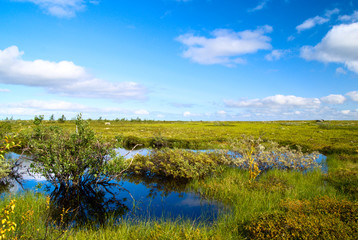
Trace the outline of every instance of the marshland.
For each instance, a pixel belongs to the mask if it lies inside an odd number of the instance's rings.
[[[2,159],[1,164],[1,239],[273,239],[356,239],[358,235],[358,121],[283,121],[261,122],[176,122],[136,120],[84,120],[79,114],[76,119],[64,121],[56,120],[44,120],[42,116],[37,116],[32,120],[4,120],[0,122]],[[20,172],[26,168],[26,175]]]

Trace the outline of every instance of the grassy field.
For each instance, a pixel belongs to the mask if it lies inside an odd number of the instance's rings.
[[[130,146],[139,142],[147,146],[174,146],[188,148],[229,148],[232,139],[239,138],[243,135],[258,137],[294,147],[299,144],[307,152],[318,151],[327,155],[328,173],[319,170],[303,173],[298,171],[272,170],[263,173],[254,181],[249,181],[249,171],[227,167],[218,174],[209,174],[203,178],[191,179],[186,187],[188,191],[199,193],[205,198],[219,201],[228,206],[229,211],[222,213],[213,225],[180,219],[174,221],[163,219],[132,220],[124,219],[118,224],[109,224],[99,227],[89,226],[78,229],[66,229],[56,228],[48,224],[45,195],[30,194],[6,197],[0,204],[0,210],[11,205],[11,199],[16,199],[16,205],[9,219],[17,223],[17,229],[8,231],[8,236],[26,239],[55,239],[60,236],[65,239],[274,239],[358,239],[358,121],[327,121],[323,122],[307,121],[247,122],[169,122],[91,121],[90,125],[96,133],[110,141],[116,141],[120,144]],[[32,121],[12,121],[12,131],[27,130],[33,126]],[[45,121],[44,125],[57,124],[74,131],[74,122],[70,121],[61,124]],[[27,220],[22,221],[24,215]]]
[[[287,145],[291,146],[300,145],[305,151],[318,151],[324,154],[340,153],[351,154],[357,153],[358,145],[358,121],[326,121],[322,122],[310,121],[284,121],[262,122],[178,122],[144,121],[102,121],[94,120],[90,122],[91,128],[99,135],[109,140],[117,140],[130,146],[136,143],[141,143],[148,147],[152,147],[155,142],[177,147],[196,149],[219,148],[224,148],[228,146],[228,142],[234,138],[239,138],[243,135],[256,137],[260,137],[267,140],[272,140],[282,145]],[[15,121],[12,123],[14,131],[25,130],[33,125],[32,121]],[[69,129],[74,129],[75,125],[74,121],[67,121],[63,123],[44,121],[44,125],[59,125]],[[110,126],[105,124],[110,122]]]

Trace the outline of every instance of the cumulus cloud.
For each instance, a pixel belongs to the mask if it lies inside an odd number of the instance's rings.
[[[325,103],[332,104],[343,104],[346,100],[346,98],[342,95],[336,94],[333,94],[329,95],[325,97],[320,98],[321,101]]]
[[[182,56],[190,59],[194,62],[201,64],[221,64],[227,66],[233,66],[240,63],[244,63],[246,61],[238,56],[246,54],[254,53],[260,50],[268,50],[272,48],[271,43],[270,45],[271,38],[265,35],[266,34],[272,32],[272,26],[267,26],[260,27],[255,30],[249,30],[238,32],[234,32],[233,30],[225,29],[217,29],[210,34],[214,37],[210,38],[199,36],[195,36],[189,33],[188,34],[180,35],[176,40],[185,45],[187,49],[183,52]]]
[[[321,102],[318,98],[307,98],[299,97],[291,95],[274,95],[276,96],[271,96],[261,99],[239,100],[241,101],[226,100],[224,104],[228,107],[243,108],[269,108],[273,109],[298,107],[299,108],[316,108],[320,106]]]
[[[20,0],[18,1],[27,2],[31,2],[37,5],[47,13],[54,16],[62,18],[67,18],[74,17],[78,11],[83,11],[88,3],[94,4],[98,4],[98,1],[76,0]]]
[[[339,13],[339,9],[336,8],[332,10],[327,10],[324,17],[318,16],[313,17],[306,20],[301,24],[296,27],[297,31],[299,32],[310,29],[316,26],[316,25],[320,25],[330,21],[331,16]]]
[[[279,60],[281,58],[289,52],[288,50],[284,50],[276,49],[278,50],[274,50],[270,53],[266,55],[265,54],[265,58],[269,61]]]
[[[352,92],[348,92],[346,95],[350,97],[353,101],[358,101],[358,91],[350,91]]]
[[[307,60],[315,60],[327,63],[331,62],[338,63],[342,63],[350,70],[358,74],[358,23],[352,23],[350,24],[343,24],[334,26],[326,35],[316,46],[305,46],[301,48],[301,57]]]
[[[23,52],[20,52],[17,46],[12,46],[4,50],[0,50],[0,83],[6,84],[30,86],[35,87],[44,87],[48,92],[53,93],[76,97],[95,98],[126,99],[143,99],[146,95],[146,89],[137,83],[133,82],[127,82],[115,83],[96,78],[89,74],[83,67],[76,65],[72,62],[68,61],[53,62],[44,60],[27,61],[22,59]]]
[[[225,106],[229,108],[237,108],[236,113],[226,115],[235,119],[266,120],[296,120],[303,119],[301,120],[316,119],[329,119],[333,120],[346,119],[357,119],[358,115],[358,109],[349,109],[349,107],[343,110],[341,104],[345,103],[349,97],[354,101],[358,101],[358,91],[352,91],[344,95],[334,94],[319,98],[307,98],[290,95],[276,95],[258,99],[240,100],[237,101],[233,100],[224,100]]]

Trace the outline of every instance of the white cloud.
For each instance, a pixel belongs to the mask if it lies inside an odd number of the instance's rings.
[[[126,109],[115,107],[97,107],[80,104],[72,102],[55,100],[49,100],[45,101],[41,100],[25,100],[27,101],[20,102],[2,103],[2,107],[0,109],[0,116],[26,116],[32,118],[36,115],[42,115],[49,116],[53,114],[59,117],[63,114],[67,117],[75,117],[78,113],[82,113],[88,117],[95,118],[101,116],[103,117],[108,116],[113,119],[118,117],[119,115],[124,116],[130,117],[134,117],[138,115],[149,115],[148,111],[143,109],[135,111],[130,109]]]
[[[188,117],[192,115],[191,113],[187,111],[188,112],[184,112],[183,115],[184,117]]]
[[[325,12],[325,16],[329,18],[333,15],[337,14],[341,11],[337,8],[330,10],[326,10]]]
[[[305,46],[301,48],[301,57],[307,60],[316,60],[328,63],[329,62],[339,63],[343,63],[348,69],[358,74],[358,23],[353,23],[351,24],[343,24],[334,26],[326,35],[318,45],[314,46]]]
[[[332,94],[330,95],[329,95],[325,97],[320,98],[321,101],[325,103],[332,104],[343,104],[346,100],[346,98],[342,95]]]
[[[350,97],[353,101],[358,101],[358,91],[350,91],[352,92],[348,92],[346,95]]]
[[[225,111],[221,110],[216,113],[219,115],[226,115],[228,113]]]
[[[341,74],[347,74],[347,72],[344,68],[340,67],[339,67],[336,69],[336,73]]]
[[[329,21],[329,19],[328,18],[324,18],[319,16],[317,16],[313,18],[310,18],[306,20],[301,24],[296,27],[297,31],[300,32],[305,30],[310,29],[316,26],[316,25],[320,25]]]
[[[237,32],[227,29],[217,29],[210,34],[214,37],[212,38],[208,38],[191,34],[180,35],[176,40],[184,44],[187,48],[183,53],[183,57],[188,58],[195,62],[202,64],[220,64],[228,66],[233,66],[240,63],[244,63],[246,61],[238,56],[246,54],[254,53],[260,50],[268,50],[272,48],[270,43],[271,39],[267,36],[265,34],[272,32],[272,26],[267,26],[260,27],[255,30],[249,30]]]
[[[320,98],[309,98],[299,97],[291,95],[287,96],[283,95],[276,95],[258,99],[240,100],[236,101],[232,100],[225,100],[224,102],[226,107],[231,108],[237,108],[237,110],[231,110],[237,113],[228,114],[227,117],[240,120],[246,119],[253,120],[305,120],[314,119],[341,120],[357,119],[358,115],[358,109],[348,108],[342,110],[342,105],[347,100],[348,96],[354,101],[358,101],[358,91],[352,91],[345,95],[333,94]]]
[[[292,41],[296,38],[292,35],[288,37],[287,40],[288,41]]]
[[[294,107],[303,108],[315,108],[319,107],[321,102],[318,98],[307,98],[299,97],[291,95],[286,96],[284,95],[274,95],[276,96],[271,96],[261,99],[255,99],[236,101],[230,100],[226,100],[225,103],[227,107],[246,108],[268,108],[272,109],[277,108],[277,109],[282,108],[290,108]]]
[[[269,61],[279,60],[281,58],[290,51],[286,50],[283,50],[277,49],[278,50],[274,50],[270,53],[266,55],[265,54],[265,58]]]
[[[248,12],[254,12],[260,10],[261,10],[266,6],[269,1],[270,0],[262,0],[257,6],[251,9],[248,9]]]
[[[134,82],[124,82],[118,83],[110,82],[93,77],[83,67],[76,65],[72,62],[68,61],[54,62],[43,60],[26,61],[22,59],[23,52],[20,52],[17,46],[12,46],[4,50],[0,50],[0,83],[6,84],[30,86],[35,87],[44,87],[48,92],[53,93],[76,97],[97,98],[124,99],[143,99],[146,95],[146,91],[144,87]]]
[[[76,12],[81,11],[85,9],[88,2],[92,4],[96,4],[100,3],[98,1],[76,0],[19,0],[17,1],[27,2],[31,2],[37,5],[41,8],[45,10],[45,12],[49,14],[54,16],[63,18],[64,17],[68,18],[76,16]]]
[[[48,101],[32,100],[28,100],[20,103],[12,103],[6,104],[10,107],[16,108],[31,109],[37,109],[45,111],[46,110],[64,110],[68,111],[69,110],[74,111],[78,111],[87,110],[89,109],[85,105],[79,104],[63,101],[54,100]]]
[[[140,115],[149,115],[149,112],[147,110],[141,109],[142,110],[138,110],[134,112],[135,114]]]
[[[73,116],[80,112],[88,112],[93,110],[85,105],[63,101],[53,100],[44,101],[36,100],[26,100],[28,101],[19,102],[3,103],[0,111],[0,115],[8,116],[11,115],[28,116],[32,117],[35,115],[41,115],[62,114],[69,114]]]
[[[343,22],[354,22],[358,21],[358,11],[354,11],[351,15],[345,15],[339,16],[339,18],[338,19]]]
[[[301,24],[296,27],[296,30],[299,32],[310,29],[316,26],[316,25],[320,25],[330,21],[332,15],[337,14],[338,14],[340,10],[336,8],[334,9],[325,11],[325,17],[317,16],[310,18],[306,20]]]
[[[0,92],[12,92],[8,89],[0,89]]]

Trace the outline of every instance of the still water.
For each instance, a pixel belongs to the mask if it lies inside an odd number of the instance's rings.
[[[221,211],[228,211],[225,207],[218,202],[205,200],[199,195],[188,191],[184,183],[169,180],[165,178],[158,179],[134,178],[133,177],[110,182],[117,185],[106,188],[99,188],[85,187],[82,189],[75,189],[64,194],[60,192],[54,192],[54,187],[49,184],[43,176],[30,174],[28,171],[31,161],[22,158],[19,172],[22,178],[21,185],[13,181],[8,191],[14,193],[20,193],[26,191],[38,191],[50,195],[52,199],[62,207],[69,208],[73,206],[81,206],[80,211],[76,214],[77,218],[76,221],[85,223],[88,221],[101,223],[105,216],[114,217],[117,219],[125,218],[142,219],[168,218],[173,219],[189,219],[195,221],[202,221],[211,222],[215,220]],[[147,155],[151,150],[145,149],[130,151],[120,148],[116,150],[118,154],[130,158],[137,154]],[[320,154],[317,161],[321,167],[322,171],[327,172],[326,157]],[[5,157],[17,159],[19,156],[12,152]]]
[[[119,185],[110,187],[108,191],[104,189],[87,189],[80,193],[73,193],[73,197],[60,194],[56,194],[56,201],[67,204],[71,202],[75,196],[80,195],[80,205],[84,206],[85,210],[82,214],[85,220],[98,221],[103,215],[113,215],[117,217],[148,219],[162,218],[179,219],[177,218],[211,222],[215,220],[223,207],[220,203],[203,199],[197,194],[189,192],[185,189],[185,183],[181,183],[162,179],[127,179],[129,178],[111,182]],[[53,196],[54,187],[50,185],[42,175],[34,175],[28,172],[31,160],[20,159],[21,166],[19,172],[22,178],[21,185],[13,180],[9,190],[12,193],[20,193],[26,191],[35,191],[44,193]],[[129,158],[136,154],[148,154],[148,150],[144,149],[130,152],[124,149],[117,149],[118,153]],[[18,155],[14,153],[10,153],[5,157],[17,159]]]

